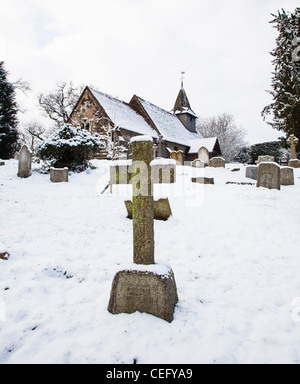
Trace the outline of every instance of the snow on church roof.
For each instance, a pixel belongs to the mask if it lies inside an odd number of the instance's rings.
[[[188,131],[177,117],[173,114],[142,99],[143,98],[137,97],[145,110],[161,134],[164,140],[188,146],[191,146],[191,142],[202,139],[202,135]]]
[[[119,100],[101,92],[97,91],[91,89],[91,91],[105,111],[113,123],[117,126],[139,134],[146,135],[156,138],[158,138],[157,134],[149,125],[142,116],[137,113],[127,104],[120,100]]]
[[[198,152],[201,147],[205,147],[208,151],[209,152],[213,152],[213,150],[215,146],[217,141],[217,137],[212,137],[210,138],[204,138],[193,140],[190,143],[190,147],[189,153],[198,153]]]

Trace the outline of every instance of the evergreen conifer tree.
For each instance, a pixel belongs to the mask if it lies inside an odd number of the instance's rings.
[[[4,67],[4,62],[0,60],[0,158],[4,159],[8,159],[12,157],[17,148],[18,137],[17,124],[17,111],[18,113],[17,104],[15,98],[15,90],[13,84],[7,80],[7,72]]]
[[[264,108],[261,115],[265,118],[269,115],[273,115],[273,121],[268,123],[275,129],[286,132],[287,137],[292,133],[300,138],[300,8],[296,8],[295,13],[286,12],[282,9],[277,15],[271,14],[274,18],[270,23],[274,25],[278,32],[278,36],[276,40],[276,48],[270,53],[274,58],[272,62],[275,68],[272,79],[272,91],[269,91],[273,98],[273,102]]]

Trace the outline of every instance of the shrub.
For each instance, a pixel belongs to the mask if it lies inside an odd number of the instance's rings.
[[[88,167],[88,161],[99,148],[103,146],[103,143],[98,134],[91,134],[87,131],[80,128],[75,128],[68,124],[66,124],[57,132],[40,146],[38,153],[43,160],[50,160],[52,166],[60,168],[67,167],[73,171],[80,172]]]

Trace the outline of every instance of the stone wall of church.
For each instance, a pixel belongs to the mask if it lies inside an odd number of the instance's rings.
[[[103,109],[97,105],[89,91],[86,89],[75,109],[73,111],[69,119],[70,123],[79,126],[83,129],[87,129],[92,133],[98,133],[103,132],[105,126],[109,124],[110,120]]]

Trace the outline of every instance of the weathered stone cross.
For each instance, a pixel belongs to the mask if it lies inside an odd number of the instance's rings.
[[[153,154],[152,148],[153,144],[152,138],[145,138],[145,135],[132,140],[132,156],[133,160],[131,165],[113,165],[110,169],[110,184],[132,184],[133,235],[134,263],[147,265],[154,264],[154,212],[153,185],[164,183],[175,183],[176,165],[174,160],[168,161],[164,159],[152,162]]]
[[[290,143],[291,151],[291,159],[289,162],[289,166],[296,168],[299,168],[300,166],[300,164],[297,158],[296,149],[296,145],[298,144],[299,140],[292,134],[289,138],[287,142],[289,145]]]
[[[108,310],[113,314],[141,312],[145,312],[161,318],[169,322],[173,321],[173,314],[178,298],[174,274],[171,268],[154,264],[154,218],[153,183],[175,183],[175,164],[167,161],[152,161],[153,155],[153,139],[143,136],[132,139],[132,154],[133,160],[131,165],[117,165],[111,167],[111,184],[132,184],[133,194],[132,198],[133,224],[133,247],[134,251],[133,260],[137,267],[120,271],[115,276],[112,286]]]

